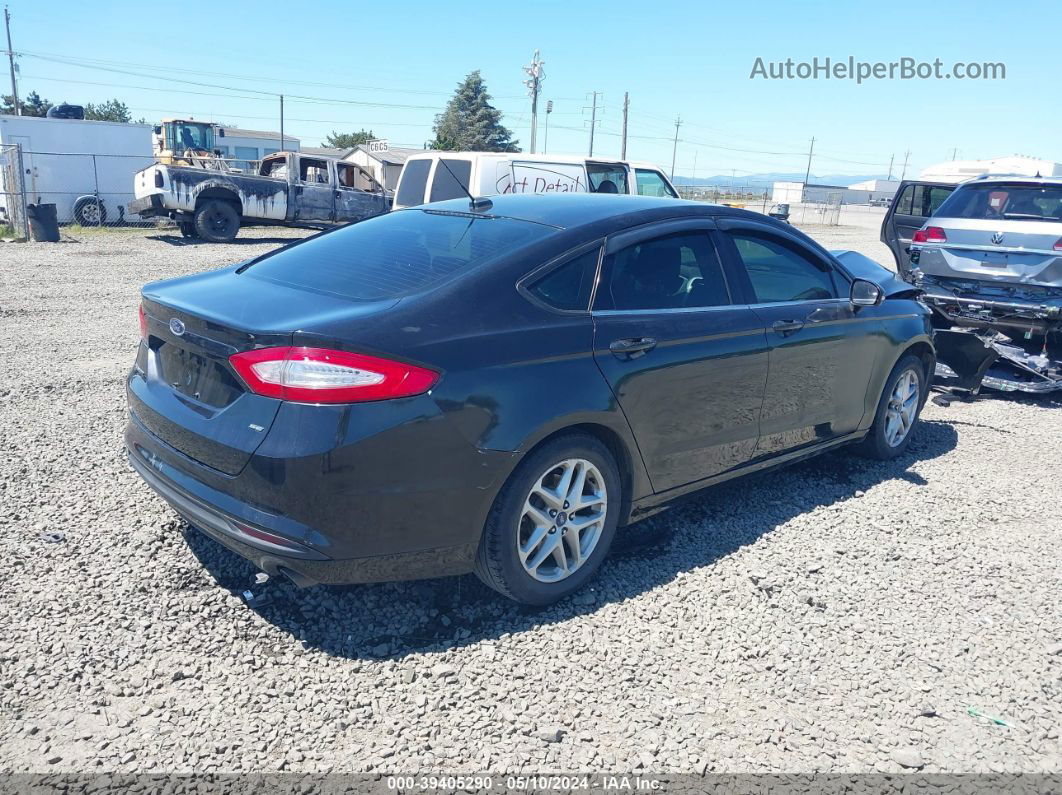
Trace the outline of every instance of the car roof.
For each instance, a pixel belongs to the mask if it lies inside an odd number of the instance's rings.
[[[509,194],[489,197],[492,207],[481,211],[485,215],[518,219],[553,226],[559,229],[571,229],[612,219],[616,228],[669,218],[726,216],[747,218],[771,225],[779,224],[776,220],[762,214],[710,203],[658,197],[606,194],[571,193],[567,194]],[[399,211],[432,210],[467,213],[471,210],[468,199],[456,199],[408,208]]]
[[[457,152],[434,151],[419,153],[407,159],[412,160],[437,159],[441,158],[470,160],[477,159],[513,160],[521,162],[536,162],[581,164],[586,162],[613,163],[628,163],[633,166],[660,169],[659,165],[638,161],[629,161],[618,158],[559,154],[535,154],[520,152],[475,152],[463,151]]]
[[[962,186],[967,186],[983,184],[1041,184],[1051,186],[1062,186],[1062,176],[1033,176],[1014,174],[985,174],[970,179],[958,184]]]

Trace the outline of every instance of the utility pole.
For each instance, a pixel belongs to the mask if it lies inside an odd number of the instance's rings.
[[[629,100],[629,93],[625,91],[624,98],[622,124],[621,153],[621,159],[626,159],[627,147],[628,118]]]
[[[553,110],[553,101],[548,99],[546,106],[546,113],[544,134],[543,153],[544,155],[547,151],[548,141],[548,119]]]
[[[890,163],[888,173],[888,180],[891,181],[892,175],[893,165],[895,156],[894,154],[890,156]]]
[[[593,155],[594,133],[596,124],[596,111],[598,91],[593,91],[592,108],[592,114],[590,127],[589,148],[589,156],[592,157]]]
[[[952,162],[956,160],[957,152],[957,148],[953,148],[952,158]]]
[[[678,136],[680,127],[682,122],[680,117],[677,117],[675,123],[675,133],[673,145],[673,156],[672,160],[670,178],[674,180],[675,165],[676,161]]]
[[[11,40],[10,25],[10,14],[7,6],[5,4],[5,24],[7,39],[7,54],[9,59],[9,63],[13,103],[15,110],[15,114],[21,116],[21,107],[18,96],[15,72],[15,65]]]
[[[523,69],[530,76],[524,83],[532,100],[531,112],[530,154],[534,154],[536,150],[538,100],[541,82],[545,77],[543,69],[544,63],[539,57],[539,50],[535,49],[531,63]]]
[[[908,149],[905,153],[904,162],[903,168],[900,180],[902,182],[905,176],[909,156],[911,152]]]
[[[280,151],[286,151],[285,147],[284,132],[284,98],[283,94],[279,94],[280,110]]]
[[[807,185],[810,178],[810,172],[815,138],[812,136],[810,144],[808,157],[808,161],[804,183],[804,189],[806,192]],[[803,202],[803,195],[802,197],[801,196]]]

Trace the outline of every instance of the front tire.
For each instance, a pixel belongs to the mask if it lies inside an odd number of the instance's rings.
[[[207,200],[195,212],[193,224],[199,237],[209,242],[220,243],[227,243],[235,239],[240,225],[240,218],[235,208],[228,202],[217,200]]]
[[[198,237],[194,223],[190,221],[181,221],[178,225],[182,237],[187,238],[193,238]]]
[[[487,585],[519,603],[540,606],[551,604],[579,590],[594,576],[607,555],[616,531],[622,499],[620,473],[608,448],[593,436],[579,433],[563,436],[544,444],[521,462],[499,493],[486,522],[476,560],[475,573]]]
[[[896,364],[885,383],[873,424],[865,439],[856,447],[857,452],[866,457],[879,460],[890,460],[900,455],[907,449],[915,430],[928,388],[928,382],[924,363],[915,355],[906,355]]]

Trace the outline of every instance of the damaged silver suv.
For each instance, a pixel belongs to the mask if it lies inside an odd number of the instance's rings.
[[[925,290],[924,300],[934,310],[939,358],[937,380],[945,386],[976,391],[981,385],[1000,390],[1040,393],[1062,390],[1062,362],[1056,358],[1062,347],[1062,177],[1032,177],[984,176],[960,184],[949,193],[941,186],[936,187],[943,200],[911,235],[907,263],[898,263],[902,275]],[[896,253],[900,250],[895,203],[883,225],[883,237]]]

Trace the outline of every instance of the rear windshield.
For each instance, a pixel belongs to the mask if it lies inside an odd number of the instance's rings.
[[[246,276],[347,299],[368,301],[396,298],[428,289],[461,272],[486,263],[547,236],[555,230],[549,226],[513,219],[425,210],[403,210],[347,226],[282,250],[250,266]]]
[[[965,185],[955,190],[936,213],[937,217],[979,220],[1024,220],[1058,222],[1062,220],[1062,186],[1014,185],[995,183],[993,184]]]
[[[394,204],[401,206],[412,206],[424,203],[424,193],[431,164],[431,160],[411,160],[407,162],[403,169]]]
[[[471,161],[442,158],[439,162],[435,170],[429,201],[433,202],[469,196],[469,187],[471,167]]]

